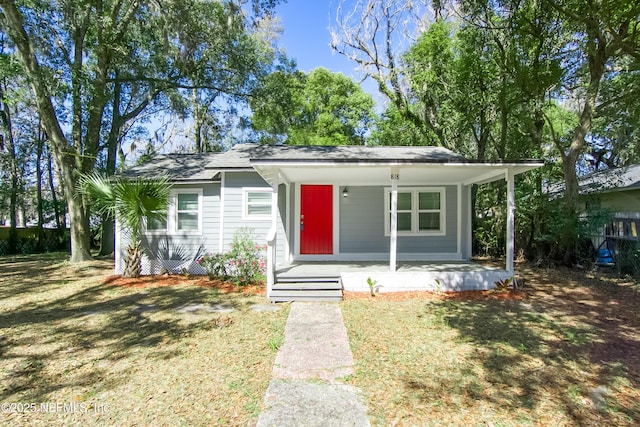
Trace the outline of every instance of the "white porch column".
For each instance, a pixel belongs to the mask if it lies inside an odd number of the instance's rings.
[[[515,235],[515,203],[514,174],[512,170],[508,169],[505,175],[505,178],[507,182],[507,214],[506,259],[506,269],[510,274],[514,274],[514,253],[515,247],[514,243]]]
[[[275,281],[276,263],[276,250],[277,234],[278,212],[278,191],[279,183],[278,174],[275,172],[272,187],[272,207],[271,211],[272,223],[271,227],[267,236],[267,257],[266,288],[267,298],[269,298]]]
[[[399,167],[391,167],[391,207],[390,230],[390,272],[396,272],[397,256],[397,197],[398,193],[397,188],[397,183],[399,179]]]
[[[219,241],[218,252],[223,254],[224,250],[224,242],[225,230],[224,226],[225,206],[225,195],[226,179],[226,175],[224,171],[220,172],[221,176],[220,187],[220,211],[219,234]]]

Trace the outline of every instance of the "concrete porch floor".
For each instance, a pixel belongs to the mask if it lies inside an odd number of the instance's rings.
[[[501,281],[509,279],[513,274],[495,266],[473,262],[399,262],[395,272],[389,272],[389,263],[381,262],[295,262],[288,265],[280,266],[276,270],[276,282],[298,279],[302,280],[310,278],[320,279],[327,278],[340,278],[343,290],[370,292],[369,282],[374,281],[379,292],[389,292],[421,290],[442,290],[447,291],[480,290],[492,289]]]
[[[362,262],[358,261],[348,262],[320,262],[316,261],[310,262],[300,261],[296,261],[289,264],[279,266],[276,270],[276,277],[284,278],[293,277],[337,277],[342,273],[374,273],[389,272],[389,263],[381,262]],[[415,262],[398,262],[396,272],[400,273],[411,272],[467,272],[490,271],[499,271],[504,269],[493,266],[476,262],[422,262],[419,261]]]

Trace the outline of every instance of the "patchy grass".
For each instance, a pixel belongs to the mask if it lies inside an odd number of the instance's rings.
[[[41,410],[40,403],[75,406],[75,413],[65,413],[62,405],[56,413],[2,413],[2,424],[25,425],[244,425],[255,423],[269,381],[276,352],[274,344],[283,340],[287,310],[263,313],[249,310],[251,303],[266,303],[265,297],[242,293],[226,293],[214,288],[194,285],[187,280],[171,286],[122,287],[106,282],[112,268],[111,261],[97,261],[78,266],[66,264],[63,255],[44,255],[0,258],[0,403],[36,403]],[[180,313],[177,308],[190,303],[216,304],[227,303],[235,308],[235,312],[222,314],[202,312],[196,314]]]
[[[579,425],[623,426],[640,424],[640,293],[637,286],[605,275],[561,270],[538,271],[523,269],[527,281],[523,300],[487,299],[461,301],[440,298],[391,301],[378,298],[344,300],[342,308],[356,364],[356,374],[349,379],[350,383],[363,389],[373,424],[414,426],[467,425],[523,426],[530,425],[568,426]]]

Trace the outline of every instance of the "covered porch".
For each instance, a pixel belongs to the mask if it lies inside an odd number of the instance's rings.
[[[327,283],[329,278],[339,281],[340,289],[369,292],[371,282],[382,292],[418,290],[477,290],[494,288],[497,282],[513,277],[515,199],[514,184],[516,175],[541,166],[542,162],[479,162],[466,159],[447,150],[435,147],[306,147],[302,149],[283,147],[250,160],[251,165],[272,188],[272,226],[267,238],[267,292],[270,297],[279,283],[299,283],[285,286],[291,289],[306,282]],[[505,179],[507,186],[506,262],[503,269],[471,263],[472,219],[472,186]],[[321,234],[321,245],[304,246],[311,233]],[[285,235],[284,257],[278,255],[276,244],[279,235]],[[323,190],[322,194],[307,195],[314,186]]]
[[[496,283],[511,278],[514,273],[493,265],[476,262],[446,262],[438,261],[428,262],[412,261],[398,262],[395,271],[391,271],[387,262],[377,262],[359,261],[357,262],[294,262],[278,267],[275,272],[275,282],[302,282],[306,281],[315,282],[323,280],[339,279],[343,290],[363,292],[370,292],[368,280],[372,281],[378,292],[392,292],[421,290],[442,291],[487,290],[495,287]]]

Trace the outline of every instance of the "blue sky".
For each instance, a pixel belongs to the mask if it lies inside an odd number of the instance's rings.
[[[286,3],[276,6],[276,13],[280,18],[284,31],[278,44],[286,50],[288,57],[295,59],[299,70],[306,72],[321,66],[333,72],[341,72],[359,83],[363,76],[356,70],[357,64],[344,56],[333,52],[330,46],[330,27],[333,23],[331,14],[334,13],[338,0],[290,0]],[[377,86],[370,78],[360,84],[364,90],[373,96],[380,110],[384,102],[383,97],[378,93]]]
[[[288,2],[277,6],[276,13],[281,19],[284,32],[281,37],[279,45],[285,48],[289,57],[296,59],[300,70],[307,72],[319,66],[326,68],[334,72],[341,72],[353,78],[357,78],[357,73],[354,71],[356,64],[343,56],[332,52],[330,45],[330,14],[331,8],[335,8],[335,1],[325,0],[289,0]]]

